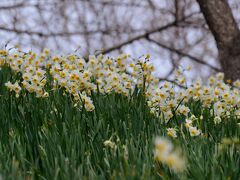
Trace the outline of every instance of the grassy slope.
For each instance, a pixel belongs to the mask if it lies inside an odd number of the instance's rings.
[[[135,95],[131,98],[127,98],[116,94],[105,96],[94,94],[92,97],[94,101],[95,111],[91,112],[87,112],[83,109],[75,108],[68,95],[63,96],[61,91],[51,91],[49,97],[44,99],[35,98],[33,94],[28,94],[24,97],[16,98],[8,92],[4,86],[4,82],[12,78],[9,72],[4,69],[0,72],[0,127],[2,127],[0,131],[0,174],[7,179],[24,179],[28,178],[39,179],[136,179],[158,179],[161,177],[167,179],[225,179],[229,177],[237,180],[240,176],[240,149],[231,144],[222,150],[218,148],[223,137],[240,137],[240,128],[236,126],[237,120],[233,118],[229,120],[226,120],[219,125],[213,126],[212,121],[208,120],[209,110],[204,110],[204,119],[199,122],[202,130],[209,133],[206,137],[190,137],[183,127],[178,133],[179,137],[174,139],[174,143],[182,147],[188,161],[187,170],[185,173],[176,175],[167,168],[155,162],[154,163],[153,152],[154,147],[153,140],[155,136],[166,134],[166,127],[171,127],[176,126],[180,127],[185,117],[174,117],[169,124],[165,125],[150,114],[143,97],[140,95]],[[103,142],[111,137],[118,147],[116,151],[103,146]],[[202,112],[201,105],[195,102],[190,103],[191,110],[197,117]],[[126,152],[125,144],[129,153],[127,155]]]

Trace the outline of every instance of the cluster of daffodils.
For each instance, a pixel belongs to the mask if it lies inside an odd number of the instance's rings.
[[[47,49],[38,55],[31,51],[28,52],[0,50],[0,67],[8,66],[19,78],[6,82],[6,87],[11,91],[15,92],[17,97],[27,92],[34,93],[40,98],[49,96],[48,92],[51,90],[63,89],[65,93],[70,94],[74,101],[75,105],[79,105],[89,111],[93,111],[95,107],[91,97],[92,93],[96,92],[105,95],[113,93],[121,94],[129,97],[137,87],[145,97],[152,114],[160,118],[163,123],[167,123],[175,116],[181,116],[186,118],[186,126],[192,136],[200,135],[201,134],[197,127],[193,127],[190,121],[194,121],[189,117],[192,115],[191,108],[187,106],[188,102],[193,101],[200,102],[203,108],[207,108],[212,109],[211,113],[215,124],[221,123],[223,119],[232,115],[240,117],[240,80],[233,82],[234,87],[223,82],[224,76],[221,72],[209,78],[208,83],[204,83],[198,79],[186,88],[186,78],[183,72],[190,69],[176,70],[175,75],[175,83],[185,88],[176,88],[176,85],[167,81],[160,85],[158,79],[153,75],[154,67],[149,61],[150,57],[148,54],[137,59],[133,59],[130,55],[126,54],[119,55],[115,58],[107,56],[101,54],[97,56],[91,55],[87,60],[82,57],[75,54],[64,56],[52,56]],[[174,128],[169,128],[168,133],[171,137],[176,137],[176,133]]]
[[[127,54],[120,55],[116,58],[108,57],[103,55],[95,56],[91,55],[87,60],[74,54],[66,56],[50,56],[49,50],[45,50],[39,55],[31,51],[27,52],[28,53],[17,51],[11,53],[5,50],[0,50],[0,66],[9,66],[13,72],[22,76],[14,82],[13,81],[9,81],[5,84],[8,89],[15,92],[17,97],[23,92],[35,93],[37,97],[48,97],[49,95],[45,87],[46,83],[51,84],[52,90],[63,89],[67,93],[71,94],[75,102],[79,103],[82,106],[88,111],[93,111],[95,108],[91,99],[91,93],[96,92],[103,94],[109,94],[113,92],[127,96],[134,92],[135,87],[149,87],[153,82],[158,83],[157,79],[152,76],[154,69],[153,65],[149,63],[149,55],[142,57],[135,61]]]
[[[189,118],[191,119],[186,119],[185,126],[188,130],[190,134],[190,136],[197,136],[201,134],[201,131],[196,128],[198,127],[193,126],[193,121],[197,120],[197,118],[193,115]]]
[[[207,83],[203,84],[201,80],[198,80],[194,82],[188,87],[178,90],[174,90],[174,84],[170,84],[169,82],[165,82],[160,88],[155,86],[150,86],[146,92],[146,96],[148,101],[148,105],[151,109],[151,113],[160,118],[161,121],[166,124],[172,119],[174,115],[185,119],[185,126],[189,132],[191,136],[198,136],[202,134],[200,128],[193,126],[193,122],[198,120],[208,121],[212,120],[216,125],[227,119],[232,116],[236,117],[240,119],[240,80],[233,82],[233,86],[225,83],[224,80],[224,73],[219,73],[215,76],[211,76]],[[203,117],[196,118],[188,106],[186,106],[190,104],[189,102],[196,102],[201,104],[202,110],[207,109],[210,111],[211,117],[210,119],[203,119]],[[177,137],[176,128],[167,128],[167,134],[171,137]],[[183,85],[184,81],[183,75],[177,72],[176,78],[176,82],[181,85]]]
[[[190,136],[194,137],[192,136],[197,136],[201,135],[201,130],[199,130],[195,125],[194,127],[194,122],[195,122],[199,119],[197,118],[196,118],[193,114],[190,118],[186,119],[184,124],[185,126],[185,127],[189,133],[190,135]],[[167,135],[172,138],[177,138],[177,132],[176,128],[167,128]],[[200,119],[203,120],[202,118],[203,118],[201,115]],[[215,118],[219,118],[217,117],[215,117],[214,120],[215,122]]]
[[[185,160],[183,156],[181,154],[180,150],[179,150],[175,148],[174,150],[173,144],[167,139],[163,137],[157,137],[155,140],[155,147],[154,156],[156,160],[164,165],[166,165],[172,170],[176,172],[181,172],[185,170],[186,166]]]
[[[9,82],[7,82],[6,84],[5,82],[5,86],[11,91],[9,92],[14,91],[16,93],[16,97],[19,97],[19,93],[21,90],[21,88],[19,84],[18,83],[18,82],[13,83]]]
[[[7,54],[6,50],[0,52],[1,57],[0,61],[0,65],[3,66],[6,64],[16,73],[20,73],[22,77],[21,80],[18,80],[13,83],[9,81],[5,83],[6,87],[11,91],[15,92],[17,97],[19,97],[20,91],[24,89],[31,93],[35,92],[37,97],[47,97],[48,93],[44,91],[44,87],[46,83],[46,71],[41,68],[40,65],[42,64],[45,57],[43,56],[42,56],[37,59],[36,58],[36,53],[32,53],[32,52],[21,54],[17,52],[12,54]]]
[[[239,116],[240,96],[240,80],[234,82],[234,87],[224,83],[223,79],[224,77],[222,73],[218,73],[216,77],[210,77],[208,84],[204,85],[202,83],[199,79],[187,88],[176,91],[173,91],[173,85],[170,86],[167,82],[160,88],[156,88],[152,87],[148,89],[147,95],[149,100],[148,103],[151,108],[151,112],[158,116],[162,116],[165,120],[167,122],[172,118],[173,114],[173,109],[175,113],[183,115],[187,117],[190,113],[190,109],[183,104],[191,100],[196,101],[201,101],[203,108],[208,108],[213,107],[214,111],[212,112],[215,116],[222,117],[230,115],[230,113],[234,111],[237,116]]]

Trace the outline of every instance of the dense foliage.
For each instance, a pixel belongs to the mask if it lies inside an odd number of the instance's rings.
[[[187,87],[184,76],[185,68],[176,72],[176,84],[165,82],[160,85],[158,80],[152,75],[154,68],[149,62],[149,55],[134,59],[128,55],[124,54],[114,58],[101,55],[97,57],[91,55],[88,62],[76,54],[65,56],[51,56],[48,50],[39,55],[32,52],[8,51],[0,50],[0,124],[1,128],[0,135],[0,174],[5,179],[161,179],[240,179],[240,173],[240,82],[236,81],[230,85],[223,83],[223,74],[219,73],[214,77],[210,77],[208,82],[204,83],[198,80]]]

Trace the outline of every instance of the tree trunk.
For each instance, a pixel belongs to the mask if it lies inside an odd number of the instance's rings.
[[[240,31],[236,22],[233,16],[231,9],[228,4],[227,0],[197,0],[198,3],[208,25],[210,30],[214,37],[217,45],[219,56],[220,63],[225,74],[225,80],[230,80],[234,81],[235,80],[240,79]]]

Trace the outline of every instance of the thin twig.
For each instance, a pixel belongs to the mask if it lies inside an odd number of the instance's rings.
[[[171,51],[179,55],[187,57],[192,60],[200,64],[207,66],[216,71],[219,72],[222,70],[218,68],[198,58],[183,52],[177,49],[170,47],[167,46],[159,42],[148,37],[147,40],[154,43],[163,48]]]

